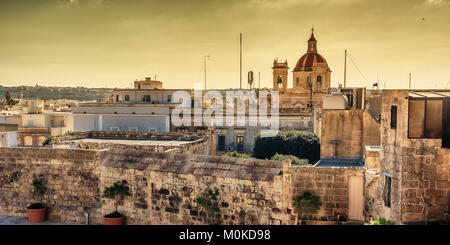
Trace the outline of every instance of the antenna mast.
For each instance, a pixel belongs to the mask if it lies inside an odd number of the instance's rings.
[[[344,65],[344,88],[346,88],[346,64],[347,50],[345,50]]]
[[[207,57],[209,60],[210,56],[209,54],[207,55],[205,55],[204,58],[204,69],[205,81],[205,85],[204,89],[206,90],[207,80],[207,67],[206,63]]]
[[[411,89],[411,73],[409,73],[409,89]]]
[[[240,89],[242,89],[242,33],[240,33]]]

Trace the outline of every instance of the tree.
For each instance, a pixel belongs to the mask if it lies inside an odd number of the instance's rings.
[[[12,100],[12,97],[9,91],[7,91],[4,96],[6,104],[7,105],[13,105],[17,104],[17,100],[16,102],[13,98]]]
[[[284,155],[292,155],[300,159],[306,159],[312,164],[316,163],[320,158],[320,141],[318,137],[314,133],[303,131],[283,131],[272,137],[262,137],[260,133],[255,139],[254,143],[253,156],[260,159],[269,159],[273,157],[276,153]]]

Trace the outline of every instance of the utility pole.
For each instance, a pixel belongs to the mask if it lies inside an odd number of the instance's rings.
[[[258,85],[259,89],[261,88],[260,85],[260,72],[258,72],[258,74],[259,86]]]
[[[240,33],[240,89],[242,89],[242,33]]]
[[[344,88],[346,88],[346,62],[347,50],[345,50],[344,65]]]
[[[204,74],[205,78],[204,79],[205,85],[204,90],[206,90],[207,80],[207,67],[206,63],[207,57],[209,60],[210,56],[211,55],[205,55],[204,58]]]
[[[409,89],[411,89],[411,73],[409,73]]]

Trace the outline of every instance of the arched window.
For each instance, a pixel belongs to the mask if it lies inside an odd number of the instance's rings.
[[[280,76],[278,76],[278,82],[277,80],[278,84],[282,83],[282,77]]]
[[[299,86],[300,82],[300,80],[298,76],[296,79],[296,85]]]
[[[322,78],[319,74],[319,76],[317,76],[317,82],[321,83],[322,82]]]

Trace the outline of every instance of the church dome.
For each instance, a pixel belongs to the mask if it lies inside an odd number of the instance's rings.
[[[302,56],[301,57],[298,61],[294,69],[294,71],[311,71],[313,67],[317,67],[320,66],[329,68],[328,67],[326,60],[317,52],[317,41],[315,38],[312,30],[311,36],[308,41],[308,46],[307,53]]]
[[[294,69],[294,71],[305,71],[312,70],[313,67],[320,66],[324,66],[328,67],[326,60],[319,54],[317,53],[306,53],[299,59]]]

